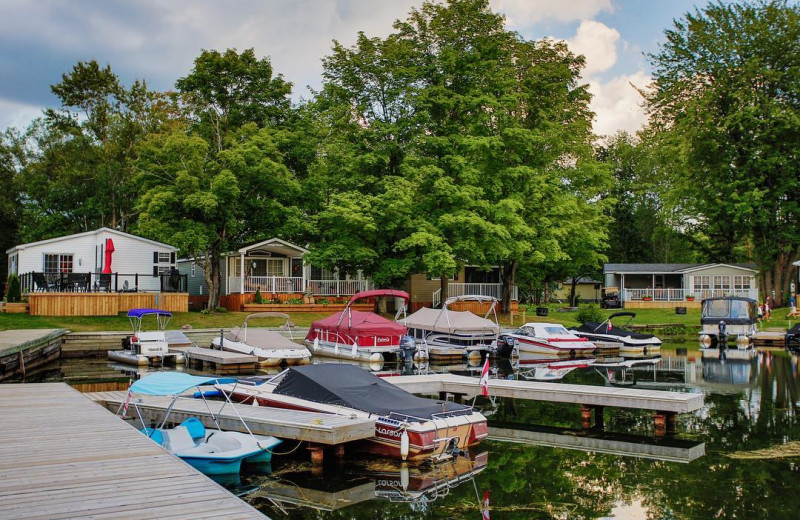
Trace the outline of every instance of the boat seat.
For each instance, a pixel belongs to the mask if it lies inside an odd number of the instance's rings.
[[[190,417],[182,422],[180,426],[186,427],[189,433],[193,440],[197,441],[201,441],[205,438],[206,430],[204,426],[200,420],[194,417]]]
[[[235,434],[230,434],[233,432],[223,432],[217,431],[211,433],[206,440],[207,444],[216,451],[226,452],[242,449],[242,443],[237,439]]]
[[[188,430],[185,426],[178,426],[170,430],[163,430],[162,432],[164,439],[163,446],[171,451],[183,451],[195,447],[196,444]]]

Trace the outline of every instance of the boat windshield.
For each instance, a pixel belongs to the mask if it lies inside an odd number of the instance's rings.
[[[710,300],[705,303],[703,310],[703,318],[710,318],[747,319],[751,317],[749,306],[749,302],[742,300]]]
[[[549,326],[544,328],[544,331],[549,335],[566,335],[570,334],[566,328],[562,326]]]

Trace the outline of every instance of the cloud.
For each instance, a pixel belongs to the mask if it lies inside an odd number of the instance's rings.
[[[614,8],[612,0],[564,0],[560,1],[548,0],[491,0],[492,7],[504,13],[511,27],[524,28],[545,20],[552,20],[558,22],[566,22],[591,19],[601,12],[613,12]]]
[[[21,103],[14,102],[0,99],[0,131],[10,127],[14,127],[20,129],[27,127],[34,119],[42,115],[44,107]]]
[[[589,80],[589,89],[593,96],[591,107],[597,116],[593,128],[595,133],[599,135],[611,135],[621,130],[634,134],[648,121],[642,105],[643,100],[636,88],[645,88],[651,81],[651,77],[640,70],[633,74],[618,76],[607,82],[602,82],[598,80]]]
[[[607,70],[616,64],[617,58],[616,46],[621,34],[618,31],[599,22],[590,20],[585,20],[580,24],[575,35],[567,40],[567,44],[573,53],[585,56],[586,64],[583,74],[587,76]]]

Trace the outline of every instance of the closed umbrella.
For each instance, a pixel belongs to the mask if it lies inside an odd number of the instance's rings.
[[[102,272],[104,274],[111,274],[112,272],[111,268],[112,260],[112,255],[115,250],[113,240],[109,238],[106,240],[105,251],[105,257],[104,266]]]

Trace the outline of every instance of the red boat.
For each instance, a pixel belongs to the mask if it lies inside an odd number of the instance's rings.
[[[237,384],[218,385],[218,389],[230,395],[233,400],[249,404],[255,401],[260,406],[319,412],[376,419],[375,434],[373,438],[352,443],[354,450],[405,460],[421,462],[446,459],[479,443],[488,436],[487,420],[481,413],[468,406],[447,401],[439,401],[418,397],[354,365],[328,363],[292,367],[271,378],[258,376],[239,380]]]
[[[317,353],[331,356],[368,361],[381,361],[387,355],[396,356],[400,351],[407,332],[406,326],[396,321],[400,314],[404,315],[409,299],[409,294],[403,291],[396,290],[378,289],[354,294],[341,312],[313,322],[305,339],[306,343]],[[359,299],[390,297],[403,299],[404,303],[398,311],[394,322],[374,313],[354,310],[350,307]]]

